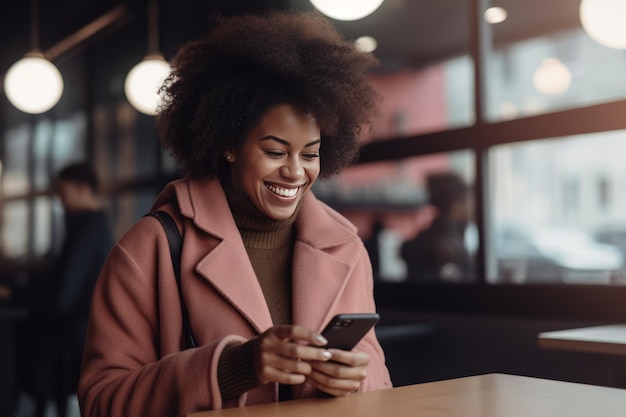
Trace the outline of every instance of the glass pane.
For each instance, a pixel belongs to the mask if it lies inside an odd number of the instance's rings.
[[[2,191],[4,196],[10,196],[24,194],[28,192],[30,187],[28,179],[28,153],[31,131],[28,125],[24,124],[14,128],[10,129],[6,132],[4,142],[2,166]]]
[[[114,106],[98,106],[93,112],[95,133],[94,142],[94,164],[104,184],[117,180],[125,181],[156,176],[160,144],[155,136],[153,118],[141,116],[128,102],[120,102]]]
[[[52,237],[52,211],[51,198],[49,197],[40,197],[35,199],[33,209],[34,207],[33,226],[33,255],[37,257],[43,257],[49,253],[51,249]]]
[[[380,66],[372,71],[371,82],[383,97],[381,117],[375,122],[371,134],[363,138],[364,142],[407,136],[467,126],[474,123],[474,66],[470,54],[470,2],[449,0],[425,1],[395,1],[389,0],[384,2],[371,14],[360,19],[351,21],[331,20],[332,24],[349,40],[355,42],[364,36],[375,39],[375,47],[371,52],[380,62]],[[315,10],[309,0],[288,0],[286,4],[288,8],[296,10]]]
[[[148,190],[136,190],[131,193],[126,193],[120,194],[112,199],[112,217],[114,220],[114,237],[118,239],[137,221],[144,215],[148,213],[157,195],[154,191]]]
[[[53,135],[53,124],[51,120],[42,120],[36,124],[34,132],[32,152],[33,154],[33,188],[40,190],[45,189],[50,185],[49,159]]]
[[[397,161],[362,164],[349,168],[337,177],[315,183],[314,192],[319,198],[338,210],[355,224],[369,251],[376,278],[387,281],[448,282],[472,281],[474,276],[474,255],[477,245],[473,208],[474,156],[469,150],[451,153],[409,158]]]
[[[132,164],[134,171],[131,178],[143,178],[156,175],[158,165],[160,143],[156,136],[154,118],[142,115],[134,109],[125,101],[117,112],[121,113],[122,107],[125,112],[132,112],[135,116],[132,124],[125,125],[121,122],[120,127],[123,135],[126,135],[126,129],[132,128],[131,137],[124,139],[133,143],[133,149],[128,149],[135,155]],[[126,117],[130,119],[129,114]],[[119,156],[124,158],[124,155]]]
[[[86,160],[86,152],[87,122],[85,113],[75,113],[72,117],[62,120],[57,120],[54,124],[54,143],[52,151],[53,172],[57,172],[66,165],[73,162],[82,161]]]
[[[181,175],[182,169],[178,163],[170,153],[171,152],[161,149],[161,166],[163,174],[177,174]]]
[[[490,193],[492,197],[490,205],[493,239],[488,276],[489,282],[600,284],[624,283],[624,261],[626,254],[626,193],[622,192],[626,184],[626,165],[622,162],[626,151],[626,131],[616,131],[497,146],[490,153]]]
[[[94,127],[94,135],[92,143],[93,149],[93,163],[102,185],[111,181],[115,160],[113,156],[115,152],[115,136],[111,131],[114,124],[114,119],[112,113],[108,107],[101,105],[95,107],[92,114]]]
[[[25,258],[28,254],[28,247],[29,225],[28,219],[29,211],[29,206],[27,200],[19,200],[5,203],[3,211],[2,228],[1,232],[3,257],[11,259]]]
[[[538,5],[542,13],[534,13],[530,19],[528,13],[533,7],[522,2],[508,4],[508,18],[503,22],[493,26],[493,51],[487,58],[486,69],[487,91],[487,119],[495,121],[527,116],[626,98],[626,78],[622,76],[626,69],[626,56],[622,50],[606,47],[591,38],[582,27],[579,18],[579,1],[547,0]]]
[[[135,141],[135,128],[138,116],[137,112],[133,110],[131,106],[123,103],[116,107],[116,125],[118,136],[116,139],[116,158],[115,165],[116,179],[123,180],[131,180],[137,178],[137,166],[135,165],[137,154],[140,150],[137,147]]]
[[[452,59],[420,69],[408,69],[391,73],[373,74],[370,78],[373,85],[382,96],[381,115],[375,122],[369,139],[365,139],[364,142],[394,138],[445,130],[449,128],[471,125],[474,121],[473,100],[473,65],[470,57],[466,55]]]

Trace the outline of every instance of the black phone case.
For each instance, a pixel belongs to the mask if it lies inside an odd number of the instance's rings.
[[[322,332],[322,334],[328,341],[327,348],[335,348],[348,351],[352,349],[380,319],[379,315],[375,313],[360,313],[356,314],[344,314],[336,315],[328,324]]]

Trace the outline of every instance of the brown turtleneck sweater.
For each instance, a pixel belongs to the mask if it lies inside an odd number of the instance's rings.
[[[289,219],[277,220],[267,217],[256,208],[248,198],[235,193],[229,185],[225,184],[224,188],[228,202],[248,255],[266,300],[274,325],[291,323],[292,303],[291,271],[293,254],[294,234],[293,226],[298,210]],[[224,400],[233,399],[259,384],[254,367],[254,361],[251,341],[241,344],[234,344],[226,348],[219,359],[218,374],[220,389]]]

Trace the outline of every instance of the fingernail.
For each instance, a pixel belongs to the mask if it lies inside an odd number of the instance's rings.
[[[331,351],[325,350],[322,354],[322,355],[324,359],[328,359],[332,358],[333,355]]]
[[[322,336],[323,335],[318,335],[316,338],[319,343],[325,345],[328,343],[327,339]]]

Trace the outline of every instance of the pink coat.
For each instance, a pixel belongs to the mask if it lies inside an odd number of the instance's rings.
[[[270,314],[219,181],[209,179],[195,180],[185,179],[168,184],[152,208],[163,208],[173,213],[184,236],[181,270],[183,291],[193,333],[200,347],[181,351],[182,341],[181,309],[166,238],[161,225],[152,217],[143,218],[128,231],[113,248],[99,278],[93,297],[78,393],[83,417],[108,416],[181,416],[196,411],[271,402],[277,399],[276,384],[268,384],[249,391],[236,402],[222,402],[217,380],[217,364],[224,346],[230,342],[248,340],[272,326]],[[293,263],[293,323],[318,331],[337,313],[375,312],[372,273],[368,255],[352,224],[309,192],[304,199],[295,225],[297,232]],[[383,352],[372,330],[355,349],[367,352],[372,360],[361,390],[376,390],[392,387]],[[305,383],[295,389],[295,398],[315,396],[317,392]]]

